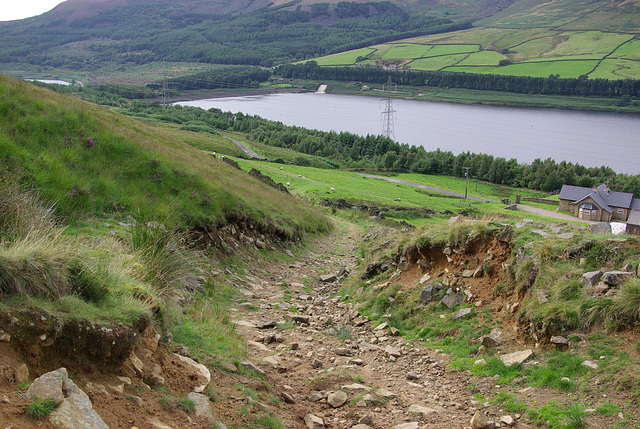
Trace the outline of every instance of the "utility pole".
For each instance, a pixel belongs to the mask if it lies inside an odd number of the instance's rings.
[[[465,187],[465,195],[464,199],[466,200],[467,199],[468,191],[468,187],[469,173],[470,167],[462,167],[466,170],[465,173],[466,180]]]
[[[394,113],[396,112],[393,108],[393,103],[391,95],[391,87],[392,83],[390,76],[386,84],[387,86],[387,96],[385,99],[386,104],[385,109],[382,113],[383,117],[383,129],[382,133],[388,138],[395,140],[394,123]],[[384,85],[382,90],[385,91]]]

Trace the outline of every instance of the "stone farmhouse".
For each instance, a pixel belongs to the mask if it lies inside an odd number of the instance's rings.
[[[567,185],[563,185],[559,197],[560,205],[559,210],[569,211],[573,215],[579,218],[596,222],[619,222],[628,224],[627,233],[631,229],[640,228],[640,199],[635,197],[630,193],[611,191],[606,183],[596,187],[590,188]]]

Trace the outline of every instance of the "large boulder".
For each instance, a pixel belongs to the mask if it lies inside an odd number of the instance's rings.
[[[72,380],[68,377],[68,372],[64,367],[60,369],[44,374],[33,382],[27,392],[27,396],[31,398],[42,399],[53,399],[58,406],[54,411],[49,414],[48,419],[51,424],[62,429],[83,429],[87,428],[98,429],[109,429],[102,419],[93,408],[91,401],[86,393],[79,389]]]

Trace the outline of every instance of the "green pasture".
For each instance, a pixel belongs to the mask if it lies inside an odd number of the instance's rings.
[[[610,58],[622,58],[632,60],[640,60],[640,40],[635,38],[619,46],[610,56]]]
[[[567,78],[574,78],[585,74],[594,78],[618,79],[623,78],[639,78],[640,46],[640,0],[630,0],[620,3],[611,3],[604,0],[594,0],[588,3],[577,3],[572,0],[559,0],[552,2],[541,2],[537,0],[521,0],[506,10],[475,24],[485,26],[456,32],[416,37],[374,46],[367,60],[368,65],[388,65],[390,61],[397,60],[397,64],[416,70],[437,70],[537,77],[547,77],[552,74]],[[357,54],[350,57],[329,56],[318,60],[322,65],[331,63],[343,65],[354,64]],[[512,64],[497,68],[501,60],[509,60]],[[352,62],[347,64],[347,58],[353,58]],[[468,54],[465,58],[459,54]],[[595,69],[599,61],[603,62]]]
[[[443,195],[406,185],[389,182],[383,180],[363,177],[353,172],[280,164],[261,161],[237,159],[242,169],[247,171],[253,168],[270,177],[277,183],[290,183],[289,192],[299,197],[316,203],[325,198],[334,200],[341,198],[356,203],[381,206],[398,206],[417,209],[428,208],[438,212],[449,210],[455,212],[471,208],[480,215],[501,209],[501,204],[479,202]],[[457,178],[440,178],[436,176],[427,176],[416,174],[403,174],[393,177],[397,179],[413,181],[431,186],[445,185],[450,189],[464,193],[464,180]],[[493,194],[501,192],[497,186],[492,190],[492,185],[480,184],[480,193]],[[414,224],[422,224],[420,220],[405,219]],[[500,199],[493,195],[490,199]],[[469,195],[475,194],[470,191]]]
[[[621,59],[604,59],[593,72],[588,75],[592,78],[598,78],[619,79],[632,78],[637,79],[640,74],[640,62]]]
[[[392,44],[390,48],[382,55],[382,58],[387,59],[409,59],[425,57],[432,48],[432,45],[408,44]]]
[[[503,75],[543,77],[547,77],[552,74],[557,75],[562,78],[576,78],[581,75],[585,75],[592,71],[599,62],[596,60],[576,60],[574,61],[554,61],[532,62],[516,64],[500,67],[456,67],[446,67],[444,71],[456,72],[479,73],[485,73]]]
[[[585,54],[596,55],[602,57],[607,55],[616,50],[622,44],[634,38],[632,34],[606,33],[599,31],[589,31],[587,32],[566,32],[561,34],[569,37],[567,41],[558,45],[550,54],[556,56]]]
[[[322,66],[329,66],[350,65],[355,63],[358,57],[364,57],[375,51],[375,49],[369,48],[362,48],[360,49],[354,50],[315,59],[318,64]]]
[[[446,55],[435,57],[427,58],[423,58],[415,60],[406,65],[412,69],[419,70],[440,70],[446,67],[454,65],[460,61],[465,59],[469,54],[458,54],[456,55]]]
[[[498,66],[500,61],[505,58],[503,55],[497,52],[493,51],[481,51],[474,53],[470,54],[469,56],[458,63],[458,65],[479,65],[494,66]]]

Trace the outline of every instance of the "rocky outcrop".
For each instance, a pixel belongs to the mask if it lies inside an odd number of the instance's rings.
[[[97,429],[108,429],[108,427],[93,408],[91,401],[85,392],[79,389],[69,377],[66,368],[62,368],[45,374],[33,381],[26,394],[28,398],[41,399],[50,399],[54,400],[57,406],[55,410],[49,414],[48,419],[51,424],[62,429],[84,429],[88,428]]]

